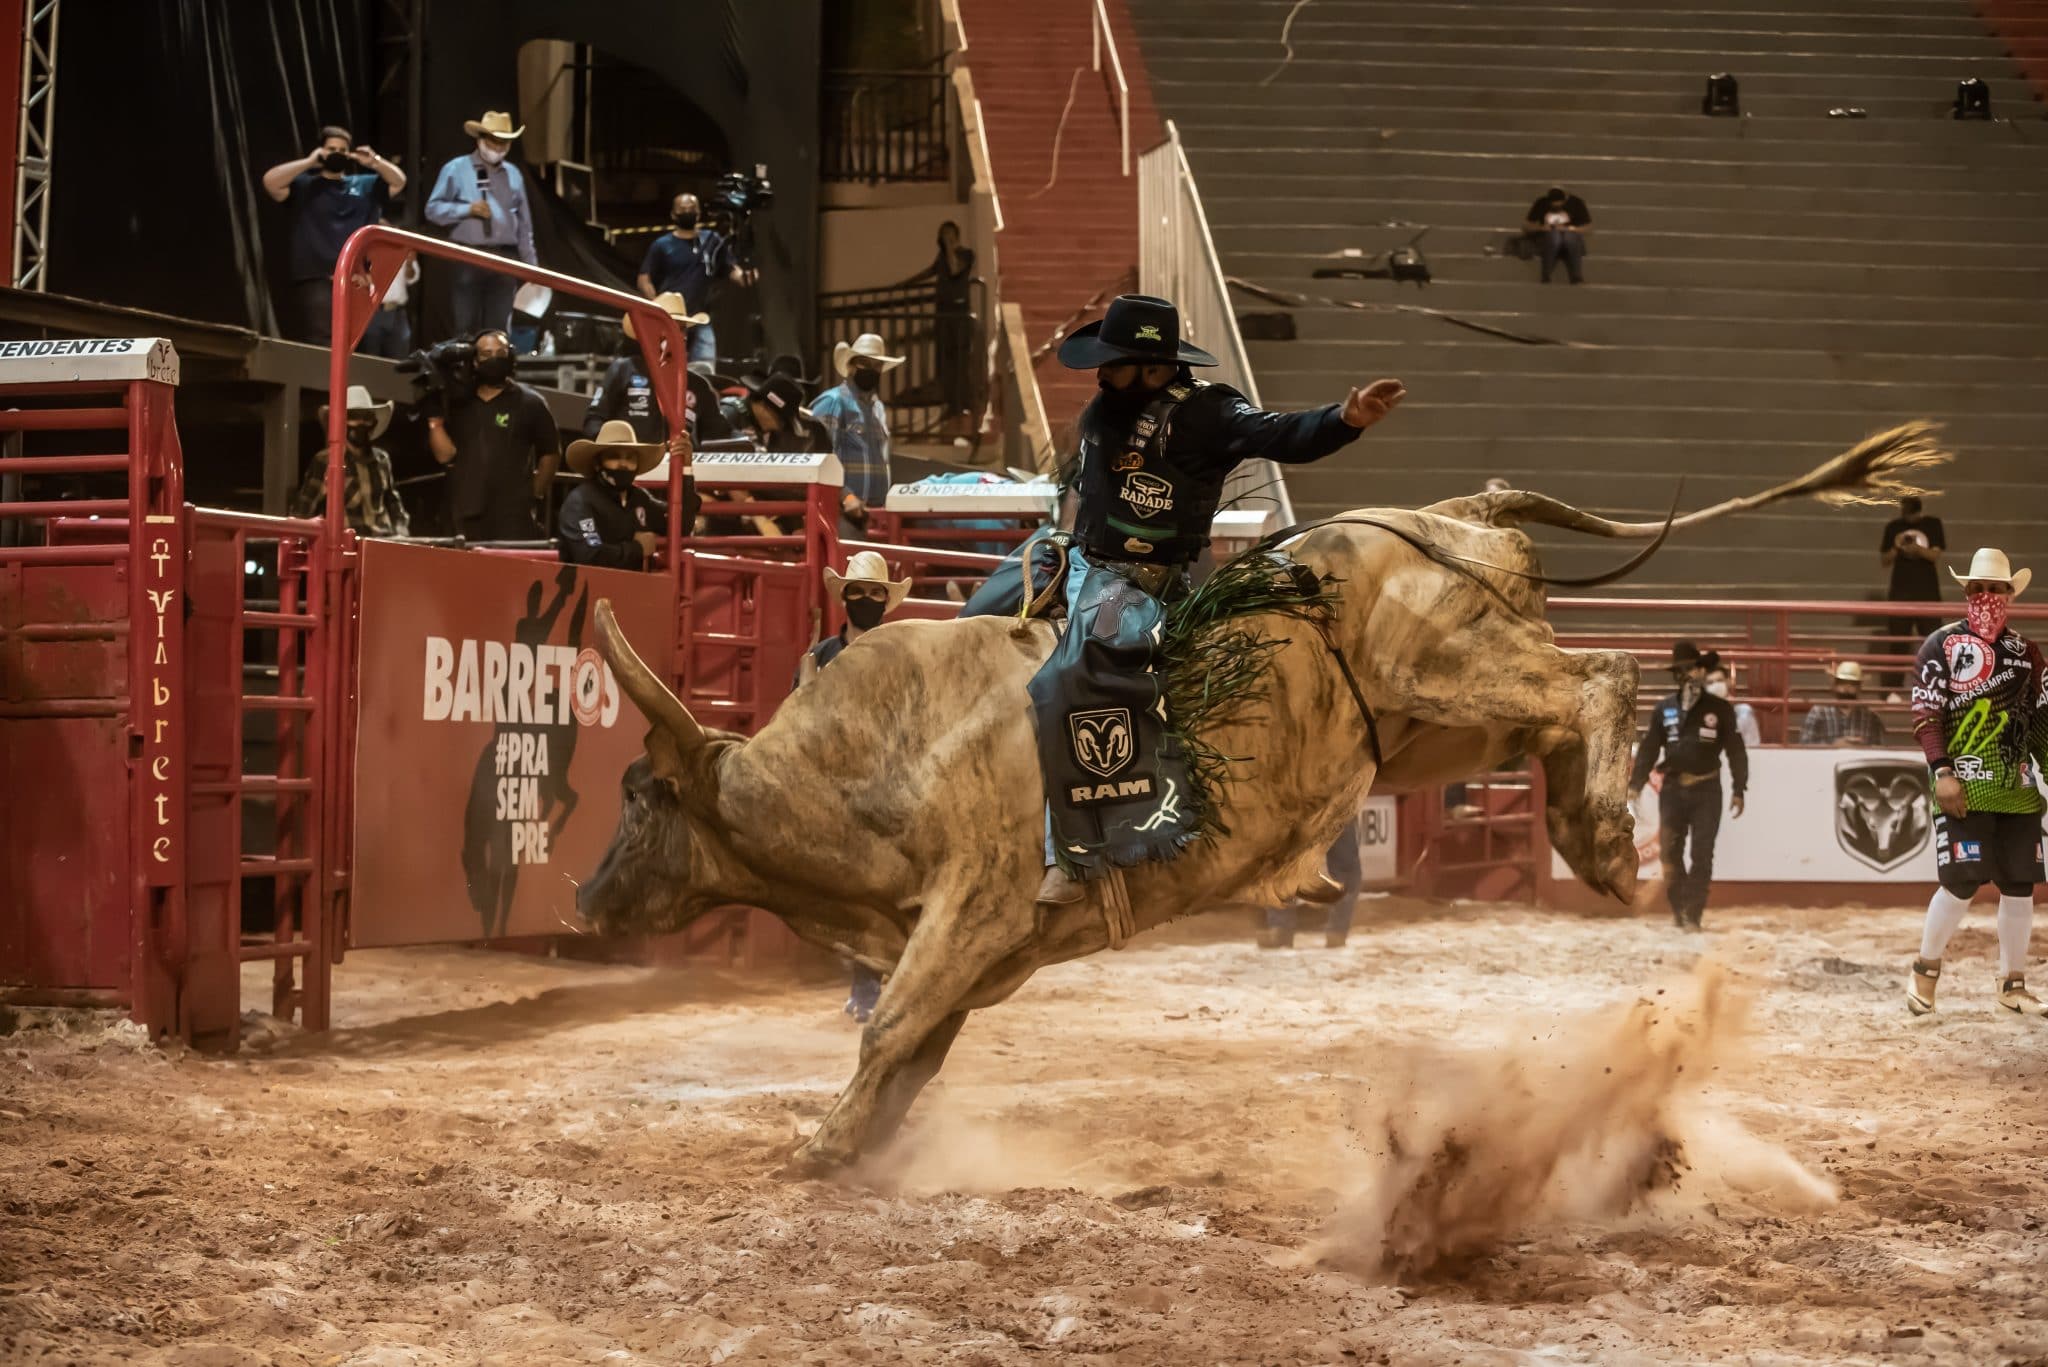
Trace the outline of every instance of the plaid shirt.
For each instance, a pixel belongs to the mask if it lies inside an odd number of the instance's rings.
[[[1821,703],[1813,706],[1805,715],[1800,734],[1800,744],[1805,745],[1832,745],[1846,739],[1860,745],[1875,747],[1885,745],[1885,729],[1880,719],[1869,707],[1861,704],[1840,705],[1835,703]]]
[[[864,395],[848,381],[818,396],[811,406],[811,418],[824,427],[831,437],[833,453],[838,456],[844,471],[844,489],[860,498],[868,507],[882,508],[891,484],[890,449],[886,408],[877,395]]]

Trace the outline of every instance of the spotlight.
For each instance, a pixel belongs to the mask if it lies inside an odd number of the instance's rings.
[[[1721,116],[1736,117],[1740,115],[1739,98],[1739,84],[1735,77],[1727,73],[1718,73],[1708,76],[1702,103],[1702,114],[1709,116]]]
[[[1971,77],[1958,82],[1951,116],[1958,120],[1988,120],[1992,119],[1989,88],[1982,79]]]

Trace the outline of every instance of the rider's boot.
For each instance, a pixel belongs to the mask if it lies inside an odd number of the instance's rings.
[[[1047,867],[1035,900],[1038,904],[1057,906],[1071,905],[1080,902],[1087,894],[1087,888],[1085,884],[1070,877],[1058,865]]]
[[[1913,961],[1911,978],[1907,992],[1907,1007],[1913,1015],[1925,1015],[1935,1010],[1936,991],[1941,968],[1941,960],[1926,960],[1917,958]]]

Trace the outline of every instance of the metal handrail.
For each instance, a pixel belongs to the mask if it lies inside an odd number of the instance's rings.
[[[1113,80],[1118,109],[1121,140],[1121,174],[1127,177],[1131,174],[1129,87],[1106,10],[1105,0],[1094,0],[1092,30],[1093,70],[1103,72],[1103,55],[1106,48],[1110,60],[1109,78]]]

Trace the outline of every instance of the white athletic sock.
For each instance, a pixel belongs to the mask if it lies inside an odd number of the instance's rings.
[[[2007,977],[2024,974],[2033,922],[2034,908],[2032,896],[2001,895],[1997,917],[1997,927],[2000,950],[2000,977]]]
[[[1931,898],[1924,925],[1919,958],[1929,961],[1941,960],[1948,943],[1959,926],[1969,906],[1968,901],[1938,887]]]

